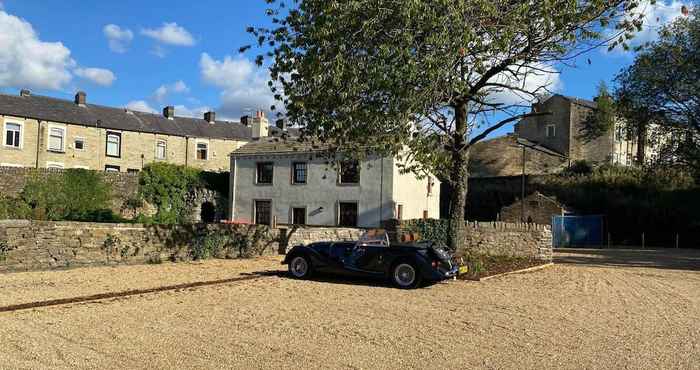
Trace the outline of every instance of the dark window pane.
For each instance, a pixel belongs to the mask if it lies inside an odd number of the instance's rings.
[[[263,163],[257,163],[257,183],[262,184],[273,184],[273,172],[274,168],[273,163],[269,162]]]
[[[339,226],[344,227],[357,227],[358,221],[358,203],[344,203],[340,202],[339,205]]]
[[[258,224],[271,226],[271,201],[255,201],[255,223]]]
[[[358,161],[347,161],[341,163],[340,178],[340,182],[346,184],[352,184],[360,182],[360,167]]]
[[[296,184],[305,184],[307,180],[306,181],[307,175],[307,164],[304,162],[296,162],[293,166],[293,183]]]
[[[292,211],[292,223],[295,225],[305,225],[306,223],[306,209],[304,208],[293,208]]]

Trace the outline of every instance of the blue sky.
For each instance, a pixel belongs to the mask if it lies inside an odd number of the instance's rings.
[[[69,99],[80,89],[86,91],[91,103],[145,110],[160,111],[164,105],[176,105],[176,114],[199,116],[203,111],[212,109],[232,119],[260,108],[267,108],[272,101],[266,86],[266,74],[237,51],[240,46],[252,42],[244,28],[266,22],[264,0],[210,0],[197,2],[153,0],[88,1],[82,0],[0,0],[0,92],[13,94],[26,87],[36,93]],[[591,99],[600,80],[610,81],[619,70],[633,61],[632,53],[595,51],[575,61],[576,68],[562,67],[556,83],[558,93]],[[651,25],[639,36],[640,40],[652,40],[659,25],[679,16],[681,3],[677,1],[660,1],[648,10]],[[495,134],[513,131],[511,127],[506,127]]]

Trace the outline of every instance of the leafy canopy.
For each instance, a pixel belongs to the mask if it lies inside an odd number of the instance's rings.
[[[608,43],[603,31],[609,27],[619,30],[611,38],[623,45],[641,25],[642,14],[632,15],[639,4],[639,0],[549,0],[525,2],[518,1],[463,0],[266,0],[270,5],[268,12],[273,27],[248,28],[262,50],[257,60],[262,66],[269,57],[271,76],[270,87],[284,107],[284,113],[290,122],[304,127],[308,135],[334,143],[352,153],[375,152],[395,155],[403,153],[413,164],[408,169],[449,174],[467,158],[463,154],[474,143],[498,128],[522,118],[531,101],[548,94],[547,86],[529,83],[531,79],[554,73],[555,65],[591,48]],[[475,127],[484,127],[485,133],[466,139]]]

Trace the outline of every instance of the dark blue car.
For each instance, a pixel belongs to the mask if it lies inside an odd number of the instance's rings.
[[[455,277],[461,270],[447,249],[430,241],[403,243],[390,243],[387,234],[383,232],[368,232],[356,242],[318,242],[307,245],[294,246],[288,253],[281,264],[287,264],[291,275],[300,279],[307,278],[314,272],[353,276],[387,278],[396,286],[403,289],[417,288],[423,282],[435,282]]]

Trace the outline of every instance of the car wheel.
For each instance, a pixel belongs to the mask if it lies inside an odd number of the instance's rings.
[[[392,281],[396,286],[402,289],[412,289],[418,287],[421,281],[421,277],[417,268],[412,263],[406,262],[401,262],[396,264],[392,270],[392,276],[391,274]]]
[[[295,256],[291,261],[288,266],[289,272],[294,278],[301,279],[307,278],[311,273],[311,264],[307,257],[303,256]]]

